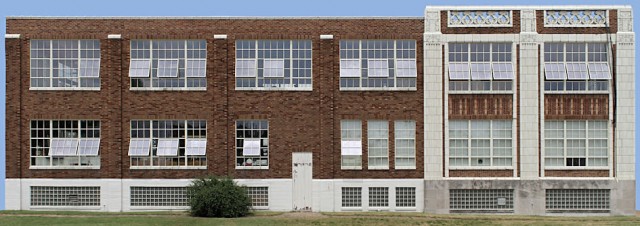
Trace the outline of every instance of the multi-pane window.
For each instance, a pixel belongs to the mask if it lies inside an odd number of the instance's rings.
[[[512,43],[450,43],[448,47],[448,53],[449,63],[448,67],[449,77],[449,90],[454,91],[485,91],[494,90],[511,91],[513,88],[514,70],[514,64],[512,61]]]
[[[76,207],[89,206],[100,207],[101,193],[99,186],[31,186],[30,189],[31,193],[30,202],[30,206],[57,207]]]
[[[416,165],[416,121],[394,121],[395,133],[395,169],[415,169]]]
[[[341,195],[341,199],[342,207],[362,207],[362,188],[360,187],[342,187],[341,190],[342,194]]]
[[[389,188],[387,187],[369,187],[369,207],[389,207]]]
[[[267,169],[269,165],[269,124],[267,120],[238,120],[236,123],[236,168],[245,168],[249,169],[253,168],[258,169]]]
[[[57,89],[74,88],[100,88],[100,44],[99,40],[32,40],[30,43],[30,55],[31,59],[30,74],[31,79],[30,82],[32,88],[53,88]]]
[[[606,121],[560,120],[547,120],[545,123],[545,141],[545,167],[604,167],[608,166],[609,147],[608,132],[608,122]]]
[[[130,127],[130,138],[129,149],[130,163],[132,167],[173,167],[196,166],[206,166],[206,150],[207,124],[205,120],[132,120]]]
[[[342,158],[341,161],[341,165],[342,169],[361,169],[362,163],[362,122],[359,120],[341,120],[341,154]]]
[[[38,167],[45,166],[52,167],[100,167],[100,161],[99,149],[100,145],[100,121],[94,120],[32,120],[30,124],[30,143],[31,167]]]
[[[417,69],[416,62],[416,40],[340,40],[340,90],[386,90],[390,89],[409,90],[416,90]]]
[[[236,89],[263,89],[296,90],[312,90],[312,42],[309,40],[238,40],[236,43],[236,65],[235,69]]]
[[[246,192],[248,197],[250,198],[252,207],[268,207],[269,205],[269,196],[268,187],[246,187]]]
[[[396,194],[396,207],[416,207],[416,188],[414,187],[397,187],[395,188]]]
[[[570,212],[574,213],[579,212],[586,212],[590,213],[599,212],[608,212],[610,209],[610,201],[611,197],[609,189],[546,189],[545,194],[545,206],[547,212]]]
[[[513,147],[512,134],[512,121],[508,120],[451,120],[449,123],[449,164],[453,167],[459,166],[486,167],[512,166]]]
[[[369,169],[388,169],[389,163],[389,134],[388,121],[378,120],[370,120],[367,127],[368,129],[368,165]]]
[[[143,206],[144,207],[184,207],[189,205],[188,203],[189,199],[188,194],[187,187],[145,187],[132,186],[130,189],[130,205],[133,207]]]
[[[587,90],[594,91],[609,91],[609,81],[612,77],[609,61],[608,47],[606,43],[544,43],[544,55],[545,91],[583,91]]]
[[[129,71],[129,75],[131,83],[131,88],[173,88],[206,89],[206,57],[207,53],[205,40],[131,40],[131,47]]]
[[[514,189],[450,189],[449,194],[450,210],[457,213],[464,212],[486,213],[487,212],[513,212],[514,204]]]

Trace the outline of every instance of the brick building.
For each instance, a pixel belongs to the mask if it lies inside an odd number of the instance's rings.
[[[500,7],[428,7],[422,17],[7,17],[6,46],[7,71],[6,209],[70,209],[108,211],[187,209],[185,188],[193,178],[206,175],[230,175],[246,187],[255,208],[282,211],[410,211],[440,213],[475,212],[530,214],[586,213],[635,214],[634,140],[634,38],[631,7],[623,6],[580,6]]]

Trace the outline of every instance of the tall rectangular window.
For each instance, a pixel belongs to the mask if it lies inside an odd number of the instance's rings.
[[[395,131],[395,169],[416,169],[416,121],[394,121]]]
[[[130,138],[129,148],[130,164],[133,168],[156,167],[161,168],[184,167],[196,166],[201,167],[206,167],[207,124],[205,120],[132,120],[130,127]]]
[[[367,127],[368,129],[368,169],[389,169],[389,125],[388,121],[378,120],[370,120]]]
[[[514,69],[514,65],[512,61],[512,43],[449,43],[448,50],[449,65],[447,67],[449,75],[449,91],[511,91],[513,88],[513,80],[515,76]]]
[[[553,92],[556,91],[566,92],[585,91],[609,91],[609,81],[612,77],[609,63],[611,60],[608,51],[608,47],[606,43],[544,43],[544,57],[545,91]]]
[[[608,167],[609,145],[608,122],[597,120],[545,120],[544,138],[545,167],[549,168],[560,167],[576,167],[580,168],[595,167]]]
[[[195,90],[202,90],[206,89],[206,72],[207,52],[205,40],[131,40],[129,72],[131,89],[162,89],[171,88]]]
[[[32,120],[30,123],[30,143],[31,167],[43,167],[78,168],[89,167],[91,168],[100,166],[100,157],[99,153],[100,143],[100,121],[94,120]]]
[[[238,120],[236,123],[236,169],[268,169],[269,165],[269,122],[266,120]]]
[[[340,90],[416,90],[417,67],[416,62],[416,40],[340,40]]]
[[[341,157],[341,169],[361,169],[362,165],[362,122],[359,120],[341,120]]]
[[[308,91],[312,89],[312,42],[309,40],[238,40],[236,43],[236,62],[235,66],[236,90],[306,90]]]
[[[91,89],[100,87],[100,40],[31,40],[30,45],[30,83],[32,88],[74,89],[81,88],[89,88]]]
[[[474,168],[493,167],[511,167],[513,155],[512,126],[512,121],[508,120],[451,120],[449,123],[449,165],[453,167],[470,167]]]

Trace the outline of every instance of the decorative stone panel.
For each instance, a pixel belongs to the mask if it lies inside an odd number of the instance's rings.
[[[544,17],[544,26],[547,27],[605,27],[609,26],[608,10],[545,10]]]
[[[452,10],[448,12],[448,27],[513,27],[513,15],[511,10],[498,10],[494,11],[482,10],[470,10],[460,11]]]

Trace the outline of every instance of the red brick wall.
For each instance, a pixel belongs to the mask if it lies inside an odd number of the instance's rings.
[[[304,19],[296,20],[274,19],[255,20],[249,19],[122,19],[102,20],[86,19],[66,20],[7,19],[7,34],[22,34],[22,40],[7,40],[7,151],[7,172],[7,178],[189,178],[208,174],[231,175],[237,178],[291,178],[291,152],[313,152],[314,178],[423,178],[423,121],[422,58],[417,56],[418,72],[417,91],[340,92],[339,83],[339,39],[416,39],[417,55],[422,56],[422,38],[424,26],[422,19]],[[207,39],[207,91],[131,91],[128,75],[129,48],[131,39]],[[235,39],[307,39],[313,42],[313,91],[235,91]],[[208,141],[207,157],[208,165],[207,170],[131,170],[128,153],[129,121],[139,119],[207,119]],[[101,39],[101,91],[29,91],[29,43],[30,39]],[[35,119],[101,119],[101,170],[29,170],[29,121]],[[341,171],[340,166],[340,119],[352,117],[365,121],[371,119],[416,121],[416,170],[393,170],[393,123],[390,124],[390,170],[367,171],[366,138],[366,127],[362,128],[364,137],[363,170]],[[235,120],[252,118],[269,120],[270,132],[270,164],[268,170],[235,170]],[[106,40],[107,34],[122,34],[123,40]],[[334,34],[335,40],[319,40],[320,34]],[[228,40],[213,40],[214,34],[228,34]]]
[[[512,174],[514,174],[513,170],[449,170],[449,177],[511,177],[515,176]]]
[[[602,94],[596,95],[592,94],[588,95],[580,94],[544,94],[545,119],[549,120],[578,119],[609,119],[609,98],[608,94]]]
[[[545,173],[544,171],[546,177],[609,177],[609,170],[545,170]]]
[[[513,94],[450,94],[448,100],[448,106],[449,118],[450,120],[459,119],[512,119],[513,115]]]

